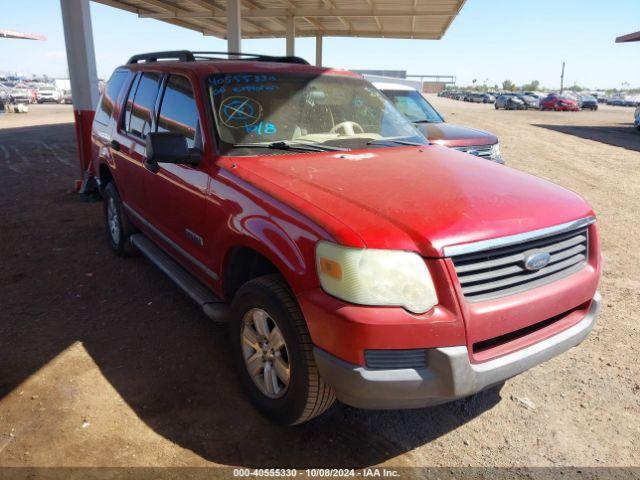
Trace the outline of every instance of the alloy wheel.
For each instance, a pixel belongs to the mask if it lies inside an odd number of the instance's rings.
[[[250,310],[244,315],[240,332],[243,357],[248,372],[254,383],[263,394],[273,399],[282,397],[286,393],[290,380],[290,369],[288,349],[280,328],[265,310],[255,308]]]
[[[119,216],[114,197],[110,197],[108,201],[107,208],[107,222],[111,238],[114,244],[118,245],[120,241],[120,225]]]

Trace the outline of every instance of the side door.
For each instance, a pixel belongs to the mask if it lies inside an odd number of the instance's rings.
[[[210,240],[206,237],[205,228],[206,196],[209,184],[209,164],[207,156],[203,154],[201,162],[197,165],[159,163],[157,172],[147,171],[145,177],[145,210],[148,220],[153,226],[154,234],[178,256],[181,260],[204,280],[210,281],[215,277],[207,267],[207,250]],[[154,131],[179,133],[185,137],[189,148],[202,152],[206,152],[202,128],[203,124],[195,97],[193,85],[188,77],[177,74],[170,74],[165,78],[164,87],[158,102],[156,122],[154,126]]]
[[[113,132],[111,148],[113,156],[116,160],[117,182],[120,194],[127,208],[144,217],[149,213],[144,210],[147,205],[143,179],[148,171],[144,166],[146,146],[145,142],[147,133],[151,131],[154,124],[155,107],[163,76],[161,72],[139,72],[131,85],[117,129]]]

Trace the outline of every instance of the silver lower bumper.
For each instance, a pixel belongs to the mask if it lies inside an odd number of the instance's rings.
[[[577,324],[549,338],[507,355],[479,364],[471,364],[466,346],[436,348],[428,351],[427,366],[419,369],[370,369],[345,362],[320,349],[314,349],[315,358],[322,377],[334,390],[338,398],[344,403],[358,408],[385,409],[415,408],[442,403],[471,395],[523,372],[581,343],[593,328],[601,300],[600,294],[596,293],[586,316]]]

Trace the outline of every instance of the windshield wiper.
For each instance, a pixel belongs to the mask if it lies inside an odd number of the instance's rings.
[[[412,123],[420,124],[425,123],[440,123],[440,121],[434,120],[423,119],[421,120],[412,121]]]
[[[313,152],[340,151],[345,151],[346,149],[339,147],[329,146],[317,144],[311,145],[313,144],[298,143],[283,141],[275,141],[277,142],[265,143],[241,143],[232,145],[233,148],[265,148],[279,150],[289,150]]]
[[[369,141],[366,145],[384,145],[389,143],[393,143],[402,145],[411,146],[426,146],[425,144],[412,142],[398,139],[377,139]]]

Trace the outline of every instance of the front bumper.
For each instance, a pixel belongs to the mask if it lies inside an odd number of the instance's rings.
[[[318,348],[313,350],[321,376],[334,390],[338,399],[347,404],[358,408],[385,409],[416,408],[438,404],[469,396],[521,373],[581,343],[594,327],[601,300],[600,294],[596,293],[586,315],[581,321],[551,337],[509,354],[481,363],[471,363],[467,346],[459,346],[429,349],[425,367],[417,369],[370,369],[345,362]]]

